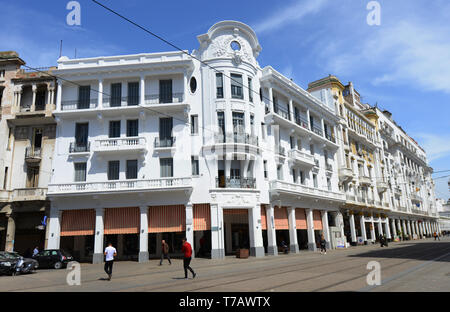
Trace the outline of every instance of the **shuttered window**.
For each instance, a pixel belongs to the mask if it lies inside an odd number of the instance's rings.
[[[137,105],[139,104],[139,95],[140,97],[139,90],[139,83],[137,82],[132,82],[128,83],[128,99],[127,104],[128,106]]]
[[[316,210],[313,211],[314,229],[317,230],[322,230],[323,228],[322,224],[322,220],[320,211]]]
[[[232,98],[243,99],[242,84],[242,75],[236,74],[231,74],[231,92]]]
[[[267,220],[266,209],[266,205],[261,205],[261,226],[262,230],[267,230]]]
[[[77,109],[84,109],[89,108],[90,104],[90,93],[91,87],[89,86],[79,86],[78,101],[77,105]]]
[[[82,162],[84,163],[74,163],[75,175],[75,182],[85,182],[86,180],[86,162]]]
[[[113,107],[121,106],[122,90],[122,84],[120,83],[113,83],[115,84],[111,84],[111,101],[110,106]]]
[[[172,101],[172,80],[160,80],[159,83],[159,102],[162,103],[171,103]]]
[[[127,137],[136,137],[139,135],[138,132],[138,121],[137,119],[135,120],[127,120],[127,134],[126,132]]]
[[[224,97],[223,92],[223,74],[221,73],[216,73],[216,97],[218,98],[222,98]]]
[[[115,138],[120,137],[121,128],[121,124],[120,120],[118,121],[110,121],[109,124],[109,138]]]
[[[126,179],[137,179],[137,174],[138,170],[137,165],[137,160],[127,160],[126,165]]]
[[[160,173],[161,177],[173,177],[173,159],[171,158],[160,158]]]
[[[119,178],[120,161],[109,161],[108,164],[108,180],[118,180]]]

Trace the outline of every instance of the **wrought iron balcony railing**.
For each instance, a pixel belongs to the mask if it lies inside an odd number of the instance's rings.
[[[237,176],[239,177],[216,177],[216,188],[246,188],[255,189],[256,187],[256,179],[254,178],[245,178],[241,177]]]
[[[182,103],[184,99],[184,93],[173,93],[171,94],[155,94],[145,95],[145,104],[156,104],[175,103]]]
[[[90,142],[82,143],[71,142],[69,148],[69,153],[78,153],[89,152],[90,150]]]
[[[66,111],[71,110],[92,109],[96,108],[98,103],[98,99],[88,99],[86,100],[76,100],[62,101],[61,104],[61,110]]]
[[[135,106],[139,105],[140,100],[140,96],[128,96],[124,97],[104,97],[103,100],[103,107],[112,107],[131,106]]]
[[[160,148],[173,147],[175,143],[176,139],[175,137],[168,137],[164,138],[156,137],[154,143],[154,147],[156,148]]]

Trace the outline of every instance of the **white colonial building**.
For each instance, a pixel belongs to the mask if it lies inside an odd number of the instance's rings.
[[[52,204],[49,227],[49,248],[67,248],[81,259],[92,257],[94,262],[101,262],[106,241],[114,242],[121,258],[138,258],[141,262],[160,252],[160,239],[168,241],[172,252],[179,252],[181,238],[185,236],[192,243],[197,254],[219,258],[243,248],[250,250],[250,255],[278,254],[278,248],[286,243],[294,253],[302,249],[314,250],[321,235],[333,246],[342,245],[343,221],[339,208],[346,198],[338,189],[338,117],[335,113],[335,106],[324,104],[271,67],[261,68],[256,60],[261,49],[254,31],[246,25],[236,21],[223,21],[212,26],[207,33],[197,37],[201,46],[190,54],[186,52],[171,52],[77,59],[59,58],[56,74],[59,78],[55,118],[57,122],[57,130],[52,177],[48,192]]]
[[[212,26],[206,34],[198,36],[199,48],[191,53],[184,51],[75,59],[63,57],[58,60],[57,104],[54,114],[57,123],[52,176],[48,191],[51,207],[47,247],[69,249],[80,259],[90,259],[97,263],[102,261],[105,242],[112,242],[118,250],[119,258],[146,260],[161,253],[161,238],[168,242],[172,253],[180,252],[181,238],[185,237],[193,244],[196,256],[220,258],[246,248],[252,256],[276,255],[287,245],[292,253],[304,249],[315,250],[322,234],[330,247],[345,246],[344,217],[349,191],[356,189],[341,185],[342,164],[351,162],[342,151],[342,142],[349,142],[348,125],[354,139],[365,140],[363,144],[378,156],[381,149],[374,124],[356,110],[355,114],[367,122],[369,132],[362,136],[346,122],[332,96],[316,98],[268,65],[262,69],[256,60],[261,49],[254,31],[242,22],[222,21]],[[379,192],[374,177],[381,170],[372,163],[371,168],[376,171],[369,182],[362,170],[355,185],[376,186],[366,198],[389,204],[389,197]]]

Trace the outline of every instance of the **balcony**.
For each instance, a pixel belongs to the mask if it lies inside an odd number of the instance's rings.
[[[372,184],[372,181],[370,177],[369,176],[361,175],[359,177],[359,182],[361,185],[365,185],[368,186]]]
[[[256,189],[256,179],[254,178],[232,177],[216,177],[216,188],[238,188],[238,189],[242,188],[249,189]]]
[[[74,100],[62,101],[61,104],[61,110],[64,111],[73,111],[90,109],[94,109],[97,107],[98,101],[97,99],[91,99],[87,100]]]
[[[296,117],[295,115],[295,123],[300,126],[306,129],[309,129],[309,124],[306,118],[302,117],[301,115],[297,115]]]
[[[143,152],[147,150],[146,139],[143,137],[126,137],[124,138],[112,138],[96,140],[93,151],[97,153],[112,153],[133,152]]]
[[[403,206],[397,206],[397,211],[403,212],[407,212],[407,208]]]
[[[327,133],[325,133],[325,137],[330,141],[334,143],[336,143],[336,139],[335,139],[334,135]]]
[[[30,164],[36,164],[40,162],[41,160],[41,148],[34,147],[28,146],[30,147],[26,147],[25,154],[25,161]]]
[[[314,157],[311,155],[295,149],[293,149],[289,151],[289,156],[296,164],[308,166],[314,166]]]
[[[153,191],[162,191],[185,190],[192,188],[192,179],[188,177],[186,178],[165,178],[146,180],[114,180],[103,182],[78,182],[66,184],[50,184],[48,194],[52,196],[63,195],[70,195],[98,193],[110,194],[114,193]]]
[[[46,200],[47,190],[47,188],[24,188],[20,189],[14,189],[12,192],[12,201],[41,201]]]
[[[173,93],[168,95],[158,94],[151,94],[145,95],[144,106],[152,107],[152,110],[163,112],[175,111],[184,110],[188,110],[190,105],[184,102],[184,93]]]
[[[169,149],[175,146],[176,137],[168,137],[164,138],[156,137],[154,141],[154,148],[157,149]]]
[[[422,202],[422,197],[414,193],[411,193],[410,196],[412,202],[416,202],[417,203]]]
[[[377,180],[376,187],[377,185],[377,190],[382,193],[386,191],[388,187],[388,185],[385,179],[384,178],[382,179],[378,181]]]
[[[326,165],[325,169],[330,172],[334,171],[333,170],[333,166],[330,164],[326,163],[325,165]]]
[[[350,168],[346,168],[344,167],[339,169],[339,178],[341,182],[344,181],[350,181],[353,177],[353,173],[351,169]]]
[[[374,206],[375,204],[375,203],[374,199],[367,199],[367,204],[371,206]]]
[[[290,112],[289,111],[282,108],[281,106],[274,104],[274,113],[277,114],[282,117],[288,120],[291,120],[290,116]]]
[[[401,188],[397,186],[398,187],[393,188],[395,189],[393,190],[395,194],[400,196],[402,193]]]
[[[356,202],[356,196],[354,195],[350,195],[346,194],[346,200],[352,202]]]
[[[82,154],[91,152],[90,151],[90,142],[85,143],[81,143],[71,142],[69,146],[69,154],[73,154],[78,153]]]
[[[9,202],[11,193],[11,191],[5,190],[0,190],[0,202]]]
[[[366,197],[362,196],[357,196],[357,202],[363,204],[367,204]]]
[[[323,137],[323,132],[321,128],[317,126],[313,126],[312,129],[313,132],[322,137]]]
[[[336,192],[305,186],[304,185],[291,183],[279,180],[275,180],[270,182],[270,191],[275,193],[291,195],[298,196],[304,196],[312,198],[318,198],[328,200],[332,200],[342,202],[344,202],[346,198],[344,194]]]
[[[125,97],[104,97],[103,100],[103,107],[105,108],[120,107],[135,106],[139,105],[140,100],[139,96],[129,96]]]

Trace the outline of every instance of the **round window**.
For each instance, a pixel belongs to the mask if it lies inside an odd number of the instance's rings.
[[[235,51],[239,51],[241,48],[240,44],[236,41],[232,41],[230,45],[231,45],[231,48]]]
[[[192,93],[195,93],[197,86],[197,82],[195,77],[191,77],[190,82],[190,89]]]

